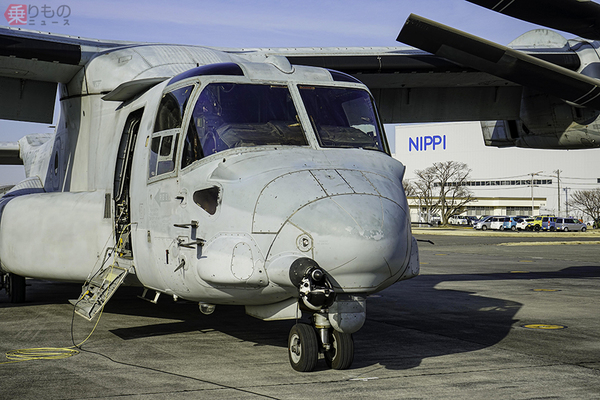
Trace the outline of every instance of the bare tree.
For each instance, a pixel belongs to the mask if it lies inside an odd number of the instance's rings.
[[[439,189],[439,201],[440,213],[443,225],[447,224],[449,218],[453,215],[464,211],[466,205],[473,200],[472,194],[465,184],[468,180],[471,170],[466,164],[454,161],[433,163],[433,167],[438,178]]]
[[[590,217],[595,221],[594,225],[597,226],[600,224],[600,188],[592,190],[584,190],[576,191],[571,197],[568,202],[568,205],[582,212]]]
[[[405,193],[406,196],[409,197],[416,196],[416,189],[414,185],[410,182],[407,180],[403,180],[402,183]]]
[[[439,212],[442,224],[446,226],[449,218],[453,215],[464,211],[466,204],[474,200],[471,192],[466,185],[469,178],[471,170],[466,164],[454,161],[448,161],[444,162],[438,162],[429,167],[424,170],[419,170],[415,172],[418,178],[416,185],[418,197],[430,212]]]
[[[434,193],[436,176],[433,170],[429,167],[424,170],[416,170],[415,173],[418,179],[414,184],[416,193],[419,203],[419,216],[421,217],[422,208],[425,207],[427,214],[427,222],[429,222],[433,214],[437,212],[438,208],[438,203]]]

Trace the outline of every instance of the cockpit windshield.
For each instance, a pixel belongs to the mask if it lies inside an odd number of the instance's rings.
[[[201,92],[193,108],[184,143],[181,167],[184,168],[205,157],[231,148],[265,146],[308,146],[308,141],[288,86],[282,85],[231,83],[210,83]],[[374,104],[368,92],[359,88],[314,86],[299,86],[298,88],[319,143],[322,147],[345,148],[360,148],[387,152],[385,140],[376,116]]]
[[[385,140],[379,128],[372,99],[366,90],[335,87],[300,86],[299,90],[319,142],[322,147],[362,148],[372,150],[386,151]]]
[[[269,145],[293,145],[298,146],[309,145],[302,128],[289,90],[287,86],[225,83],[213,83],[204,88],[195,105],[187,132],[182,161],[182,168],[204,157],[230,148]]]

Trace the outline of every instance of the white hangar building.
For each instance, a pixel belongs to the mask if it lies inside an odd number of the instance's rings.
[[[406,166],[405,179],[411,182],[416,181],[415,171],[424,169],[436,162],[453,161],[465,163],[472,170],[468,184],[476,200],[468,205],[466,215],[532,215],[549,214],[565,216],[585,217],[579,212],[572,209],[567,210],[565,199],[569,197],[576,191],[600,188],[600,149],[574,150],[558,150],[526,149],[513,147],[499,148],[485,146],[479,122],[456,122],[412,125],[396,125],[395,130],[395,144],[392,148],[394,157]],[[419,221],[419,206],[417,198],[409,197],[412,221]],[[531,183],[533,173],[533,198]]]

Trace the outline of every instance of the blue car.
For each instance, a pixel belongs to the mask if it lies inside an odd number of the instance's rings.
[[[517,225],[518,223],[524,221],[520,218],[516,217],[505,217],[504,222],[502,229],[516,231],[517,229]]]

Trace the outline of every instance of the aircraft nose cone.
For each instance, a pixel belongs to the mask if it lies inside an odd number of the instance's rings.
[[[334,285],[348,292],[365,292],[379,290],[395,282],[405,270],[409,259],[411,238],[409,217],[405,209],[396,202],[380,196],[370,195],[349,194],[321,199],[310,203],[303,207],[288,219],[274,241],[270,256],[294,250],[303,252],[305,256],[312,258],[333,278]]]

